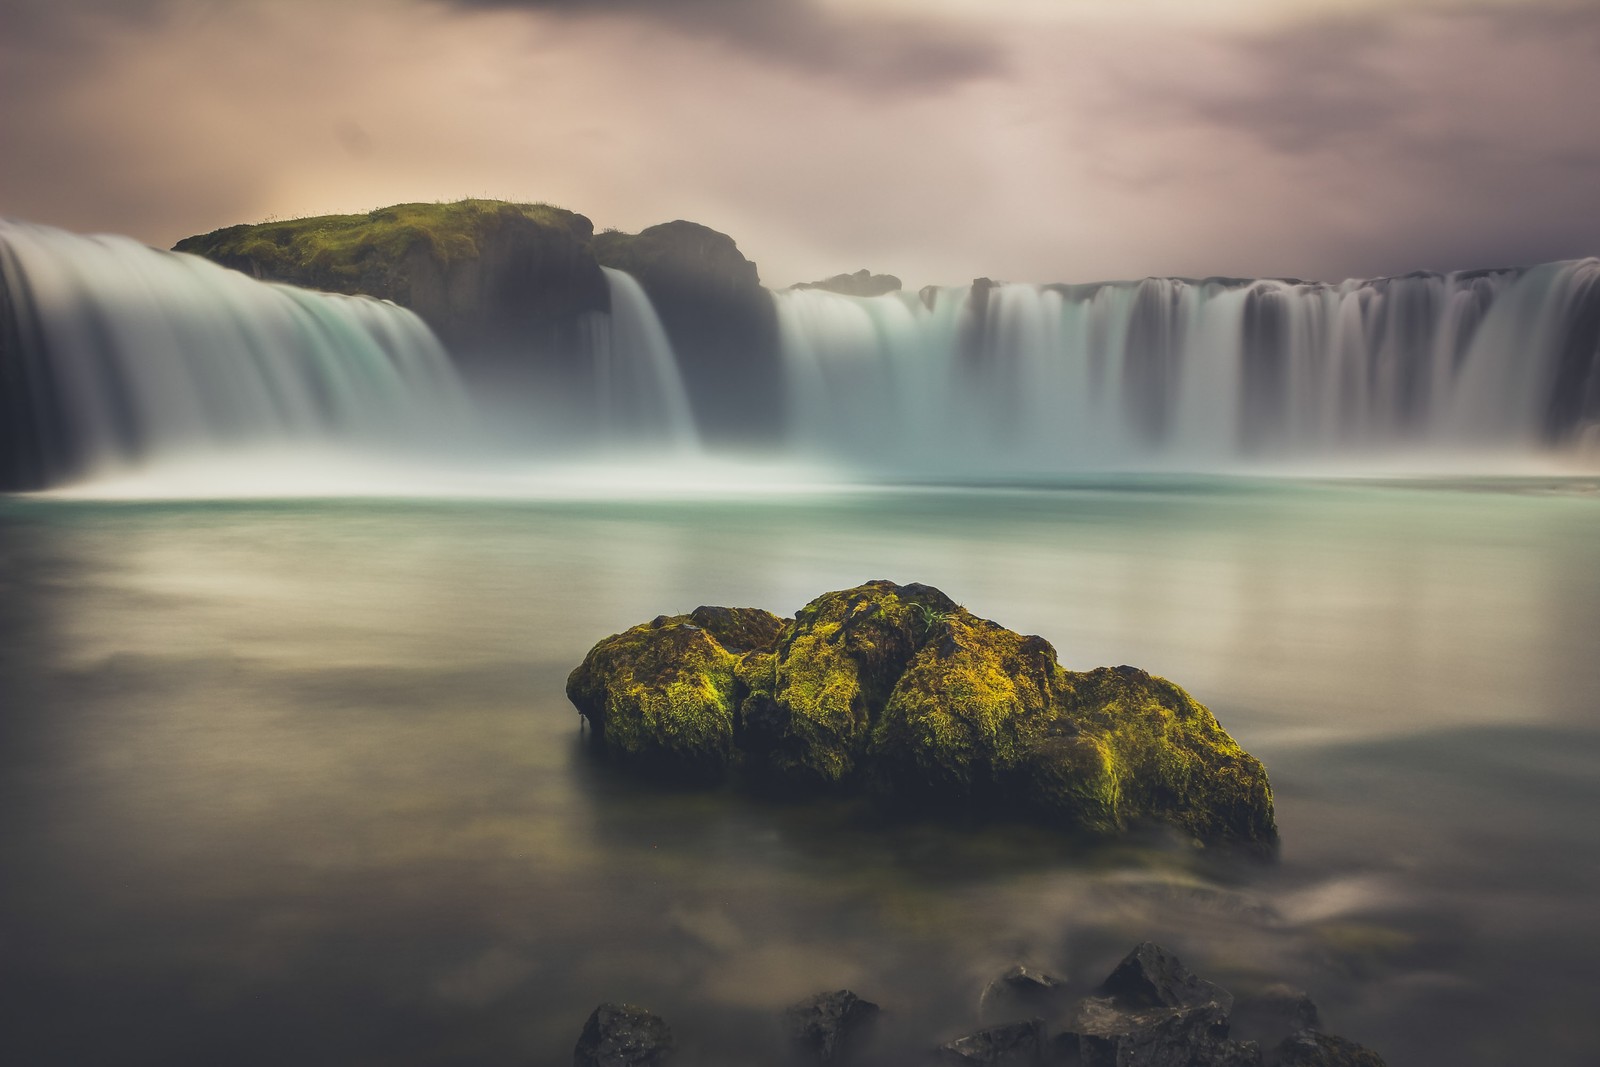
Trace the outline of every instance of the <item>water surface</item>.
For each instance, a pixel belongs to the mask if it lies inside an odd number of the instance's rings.
[[[1588,1064],[1600,1045],[1594,887],[1600,884],[1600,656],[1600,504],[1589,484],[1566,482],[1384,486],[1148,478],[1041,490],[866,490],[739,501],[114,503],[11,498],[0,509],[0,1054],[18,1064],[513,1064],[566,1062],[585,1015],[603,998],[643,1002],[673,1022],[689,1065],[764,1062],[777,1054],[773,1014],[802,994],[847,986],[895,1010],[894,1035],[932,1040],[977,1024],[976,995],[992,974],[1021,959],[1091,985],[1137,940],[1156,939],[1237,992],[1280,979],[1308,988],[1330,1027],[1404,1065]],[[979,614],[1052,640],[1069,668],[1131,662],[1182,683],[1270,768],[1284,845],[1277,865],[1226,860],[1161,839],[1094,848],[1023,828],[888,824],[852,804],[794,807],[638,786],[588,761],[562,682],[594,640],[652,616],[719,602],[791,613],[816,593],[878,577],[935,584]]]

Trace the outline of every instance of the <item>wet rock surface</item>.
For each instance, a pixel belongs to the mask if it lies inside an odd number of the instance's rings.
[[[606,1002],[598,1006],[586,1022],[574,1051],[573,1067],[661,1067],[671,1061],[676,1047],[672,1032],[664,1020],[644,1009],[631,1005]]]
[[[819,1064],[843,1064],[852,1062],[870,1040],[880,1010],[877,1004],[862,999],[848,989],[816,994],[789,1007],[784,1016],[785,1033],[791,1049],[802,1062]]]
[[[985,1021],[1052,1016],[1060,1010],[1068,997],[1068,985],[1064,979],[1037,968],[1017,964],[990,982],[980,998],[979,1014]]]
[[[823,991],[787,1007],[781,1018],[789,1062],[799,1064],[862,1064],[983,1067],[1386,1067],[1380,1055],[1352,1041],[1320,1030],[1320,1014],[1307,993],[1284,986],[1269,986],[1242,999],[1239,1018],[1248,1028],[1235,1027],[1232,993],[1188,970],[1174,954],[1148,941],[1135,947],[1089,995],[1070,1000],[1067,980],[1023,964],[1011,967],[986,985],[979,1007],[988,1025],[937,1043],[905,1044],[908,1034],[888,1042],[877,1032],[881,1009],[849,990]],[[664,1021],[640,1008],[607,1003],[591,1014],[575,1053],[577,1067],[623,1067],[664,1064],[676,1046]],[[772,1055],[755,1048],[750,1063],[771,1061]],[[1262,1037],[1278,1033],[1269,1046]]]

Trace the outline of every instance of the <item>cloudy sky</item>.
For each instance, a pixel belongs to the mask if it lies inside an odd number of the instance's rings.
[[[334,0],[0,0],[0,213],[85,231],[125,232],[157,245],[234,222],[370,209],[390,202],[482,196],[554,202],[626,231],[677,217],[731,233],[773,286],[866,266],[918,284],[975,277],[1072,281],[1153,274],[1341,277],[1527,262],[1600,253],[1600,3],[1595,0]]]

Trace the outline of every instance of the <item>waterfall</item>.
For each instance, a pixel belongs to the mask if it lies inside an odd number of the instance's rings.
[[[320,443],[397,448],[418,437],[457,436],[470,424],[465,399],[448,358],[428,328],[413,313],[381,300],[313,292],[259,281],[194,256],[155,250],[126,237],[83,237],[39,225],[0,220],[0,413],[0,485],[38,486],[121,471],[168,459],[263,445]]]
[[[603,439],[612,444],[664,443],[679,451],[694,451],[699,443],[689,399],[669,338],[646,292],[630,274],[613,268],[602,268],[609,288],[610,314],[593,316],[588,324],[595,383],[598,429]]]
[[[1507,456],[1600,447],[1600,260],[1588,259],[1520,269],[1415,275],[1329,284],[1247,279],[1160,279],[1072,286],[993,284],[860,298],[813,289],[776,292],[793,443],[806,452],[910,472],[1023,473],[1133,467],[1206,469],[1260,461],[1351,461],[1471,453]]]

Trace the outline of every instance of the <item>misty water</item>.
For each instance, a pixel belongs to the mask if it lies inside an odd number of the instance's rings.
[[[1597,886],[1600,882],[1600,656],[1600,500],[1594,480],[1362,484],[1143,477],[1035,490],[844,490],[748,499],[126,503],[12,497],[0,503],[0,1049],[12,1064],[564,1064],[588,1011],[605,999],[643,1003],[671,1021],[689,1065],[773,1062],[781,1007],[812,991],[849,987],[891,1010],[887,1040],[928,1043],[974,1028],[984,982],[1017,960],[1056,970],[1086,992],[1136,941],[1154,939],[1238,994],[1280,980],[1308,989],[1330,1029],[1375,1048],[1395,1067],[1586,1063],[1600,1043]],[[792,612],[817,593],[878,577],[935,584],[980,615],[1051,639],[1071,669],[1130,662],[1180,682],[1270,770],[1284,846],[1276,864],[1226,858],[1161,837],[1094,846],[1025,827],[891,823],[854,804],[788,805],[643,786],[590,761],[562,683],[593,641],[636,622],[708,602]]]

